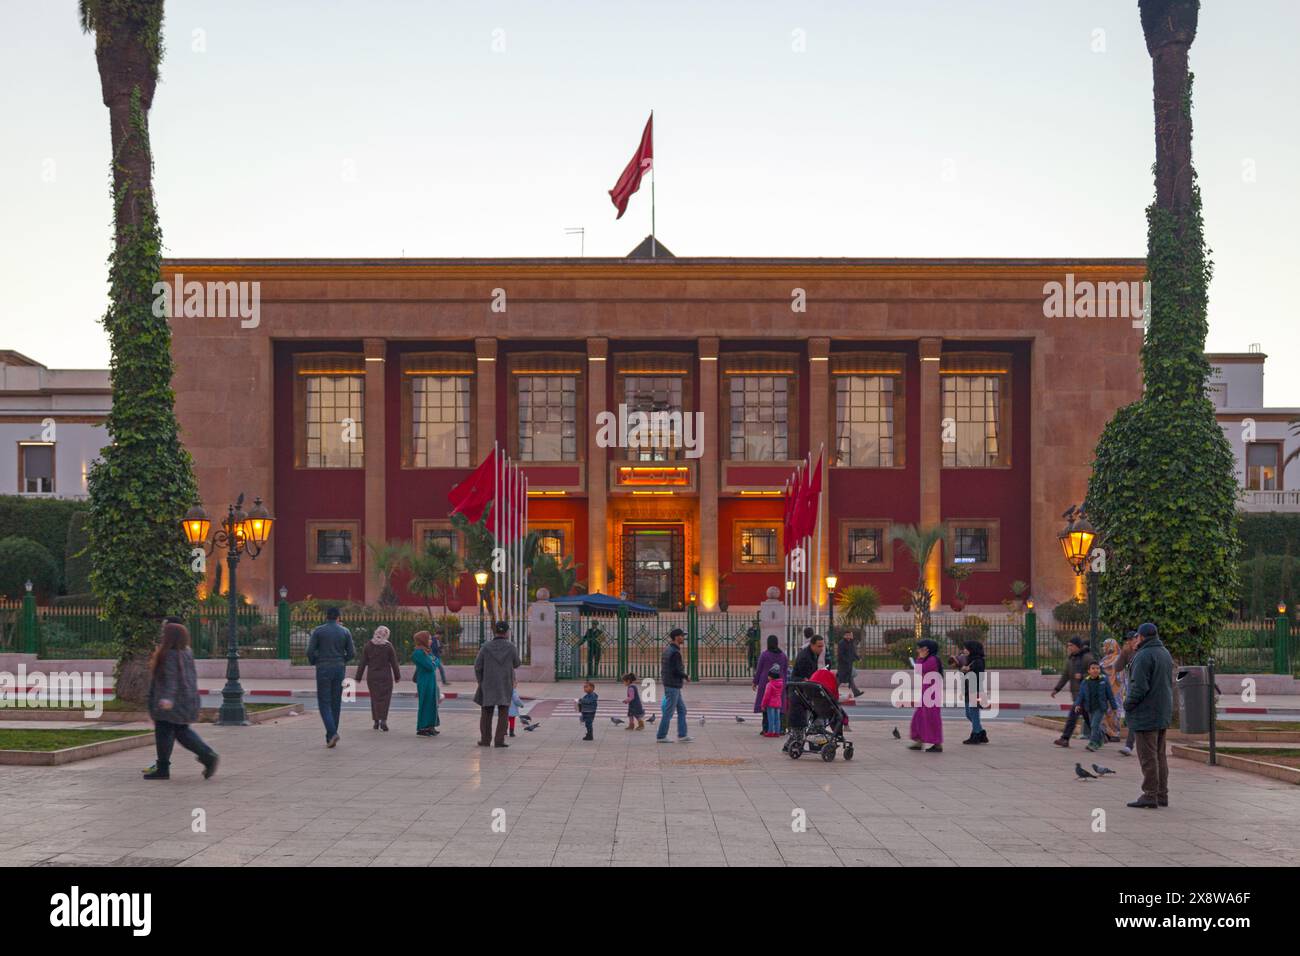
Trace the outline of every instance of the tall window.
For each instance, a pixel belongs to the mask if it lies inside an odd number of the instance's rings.
[[[471,463],[470,440],[470,377],[466,375],[428,375],[411,378],[411,466],[419,468],[454,467],[469,467]]]
[[[891,467],[895,464],[894,447],[895,411],[895,378],[891,376],[841,375],[836,377],[836,464],[840,466],[863,467]]]
[[[360,353],[299,355],[296,360],[295,435],[297,443],[296,461],[299,468],[361,468],[364,464],[364,361]]]
[[[646,441],[637,447],[628,447],[629,460],[650,461],[674,460],[682,447],[683,381],[682,376],[629,374],[623,376],[624,400],[629,416],[636,412],[645,414],[652,426]]]
[[[944,467],[988,467],[1000,464],[1002,457],[1001,397],[1002,375],[947,375],[942,377],[943,416],[944,420],[943,463]]]
[[[54,490],[54,444],[19,444],[22,482],[21,491],[25,494],[52,494]]]
[[[519,458],[525,461],[577,461],[577,376],[560,374],[544,375],[521,374],[517,378]]]
[[[781,375],[736,375],[730,377],[730,456],[732,460],[763,461],[784,460],[789,458],[789,377]]]
[[[1245,487],[1249,490],[1278,490],[1280,486],[1278,480],[1280,472],[1279,461],[1281,445],[1273,443],[1248,443],[1246,447],[1247,482]]]

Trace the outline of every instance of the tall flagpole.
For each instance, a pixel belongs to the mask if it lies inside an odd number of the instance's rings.
[[[651,257],[652,259],[657,257],[655,214],[655,163],[652,156],[651,175],[652,213],[651,246]],[[650,115],[651,119],[651,128],[652,134],[651,147],[653,152],[653,117],[654,113],[653,108]]]
[[[498,449],[498,444],[494,439],[493,460],[494,486],[494,494],[492,508],[492,518],[495,530],[493,542],[495,546],[500,533],[501,519],[500,496],[501,470],[502,462]],[[491,561],[493,586],[492,593],[492,617],[494,621],[498,618],[500,589],[502,576],[495,568],[496,558],[495,552]]]

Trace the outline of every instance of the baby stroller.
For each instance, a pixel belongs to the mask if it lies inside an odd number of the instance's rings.
[[[848,715],[825,687],[813,681],[796,681],[785,684],[787,707],[791,717],[786,751],[792,759],[799,759],[804,752],[820,753],[823,760],[829,762],[834,760],[838,748],[842,747],[844,760],[852,760],[855,745],[845,738],[843,731]],[[801,710],[807,721],[807,727],[796,727],[797,716]]]

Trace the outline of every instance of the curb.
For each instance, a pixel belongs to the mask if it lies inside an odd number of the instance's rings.
[[[1285,783],[1300,785],[1300,768],[1271,763],[1261,759],[1252,759],[1239,754],[1230,754],[1219,752],[1216,755],[1216,765],[1272,778]],[[1170,745],[1170,754],[1175,757],[1191,760],[1209,765],[1209,754],[1207,749],[1175,743]]]

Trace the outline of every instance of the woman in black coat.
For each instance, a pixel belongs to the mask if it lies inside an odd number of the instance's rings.
[[[847,684],[855,698],[863,694],[854,681],[854,664],[858,657],[856,640],[857,636],[856,632],[852,630],[845,630],[836,648],[836,674],[837,682],[841,685]]]
[[[985,652],[981,641],[969,640],[963,643],[964,652],[955,662],[963,675],[965,715],[971,724],[971,734],[962,744],[975,744],[988,743],[987,732],[982,728],[980,717],[979,695],[985,669]]]
[[[195,753],[203,768],[203,778],[210,778],[216,771],[219,756],[188,726],[198,720],[200,707],[196,671],[187,629],[179,623],[168,622],[164,625],[161,641],[149,659],[150,682],[148,696],[148,709],[155,722],[156,764],[142,776],[147,780],[168,780],[174,742]]]

